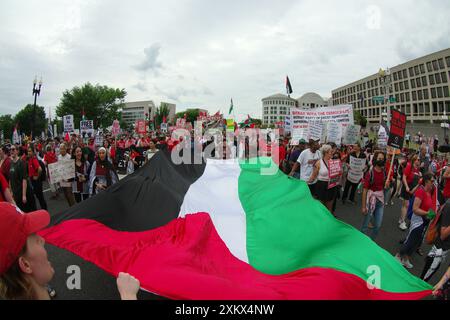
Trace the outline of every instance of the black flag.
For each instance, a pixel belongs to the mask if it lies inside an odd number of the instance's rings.
[[[288,76],[287,75],[286,82],[286,86],[287,94],[289,95],[293,93],[292,87]]]

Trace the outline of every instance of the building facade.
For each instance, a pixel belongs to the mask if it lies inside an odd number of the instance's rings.
[[[130,102],[126,103],[122,110],[122,120],[130,126],[134,126],[137,120],[145,120],[147,113],[150,119],[154,117],[156,112],[156,108],[153,101],[141,101],[139,102]]]
[[[390,106],[405,113],[409,123],[430,123],[441,122],[444,115],[450,115],[450,48],[405,63],[394,67],[390,69],[391,85],[389,94]],[[385,94],[385,86],[382,82],[379,74],[372,75],[336,89],[332,91],[332,99],[333,105],[350,104],[372,123],[379,123],[386,114],[388,99],[383,102]]]
[[[311,93],[307,93],[298,99],[297,98],[298,103],[298,107],[304,109],[311,109],[327,107],[328,105],[328,101],[323,98],[319,95],[315,93],[309,92]]]
[[[280,121],[284,121],[286,116],[290,114],[290,108],[294,108],[297,104],[297,100],[294,99],[282,94],[278,94],[262,99],[263,113],[262,121],[263,125],[270,125]]]
[[[176,105],[171,103],[163,102],[161,102],[161,106],[165,105],[166,106],[169,108],[169,115],[167,120],[171,123],[175,123],[174,122],[176,115]]]

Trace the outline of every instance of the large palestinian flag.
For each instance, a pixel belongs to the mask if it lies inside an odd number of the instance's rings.
[[[289,178],[278,170],[272,175],[261,174],[262,169],[267,170],[269,159],[264,158],[254,163],[242,163],[232,160],[210,160],[200,165],[175,165],[168,154],[159,151],[145,167],[104,192],[53,218],[52,227],[40,233],[48,243],[66,249],[95,264],[114,276],[121,272],[128,272],[140,280],[142,288],[158,295],[173,299],[239,300],[314,299],[420,299],[431,294],[431,286],[410,274],[395,258],[353,227],[337,220],[317,201],[313,199],[306,184]],[[371,278],[378,275],[378,288],[370,287]]]

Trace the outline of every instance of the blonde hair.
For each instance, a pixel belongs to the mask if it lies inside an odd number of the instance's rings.
[[[29,282],[20,268],[18,258],[15,263],[4,274],[0,275],[0,299],[9,300],[35,300],[36,298],[31,283]],[[24,255],[27,251],[26,244],[18,256]]]
[[[331,145],[326,144],[324,145],[320,148],[320,150],[323,158],[325,155],[325,154],[332,150],[332,149]]]

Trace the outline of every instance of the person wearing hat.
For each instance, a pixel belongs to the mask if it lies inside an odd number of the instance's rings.
[[[35,211],[27,214],[23,213],[20,209],[11,204],[4,202],[0,204],[0,239],[0,299],[9,300],[50,300],[50,296],[48,288],[48,284],[53,278],[55,271],[49,259],[45,246],[45,240],[36,233],[47,227],[50,222],[50,216],[48,212],[44,210]],[[120,273],[117,282],[118,287],[122,300],[136,300],[140,284],[138,280],[128,274]]]
[[[309,148],[305,150],[301,153],[290,174],[290,176],[294,176],[295,173],[300,166],[300,179],[307,183],[312,195],[315,197],[315,186],[317,182],[317,176],[314,180],[310,179],[313,177],[313,170],[316,163],[318,161],[322,158],[320,152],[318,152],[319,148],[319,140],[315,140],[311,139],[309,141]]]

